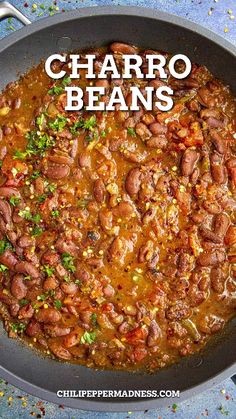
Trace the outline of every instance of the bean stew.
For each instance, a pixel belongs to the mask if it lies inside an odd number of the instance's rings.
[[[235,313],[236,303],[236,114],[235,100],[228,89],[203,66],[193,65],[191,73],[186,79],[176,80],[170,75],[162,81],[156,73],[156,79],[86,79],[84,73],[78,81],[69,77],[70,61],[64,63],[55,62],[54,67],[63,68],[68,74],[61,80],[51,80],[45,72],[43,63],[9,85],[0,95],[0,314],[9,336],[21,338],[31,346],[50,356],[90,367],[152,371],[170,364],[203,348],[214,333],[220,331]],[[111,88],[116,85],[122,86],[124,96],[129,104],[131,85],[140,87],[168,85],[174,90],[174,105],[171,111],[163,112],[154,107],[152,111],[121,111],[117,105],[115,112],[66,112],[64,87],[70,85],[78,85],[84,89],[89,85],[105,86],[106,94],[101,100],[108,101]],[[122,74],[122,53],[140,54],[145,72],[145,54],[161,53],[115,42],[107,48],[96,49],[95,67],[98,71],[108,50],[113,56]]]

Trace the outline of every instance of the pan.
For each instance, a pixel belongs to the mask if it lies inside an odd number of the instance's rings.
[[[184,19],[155,10],[133,7],[105,7],[85,8],[40,20],[33,24],[16,9],[7,2],[1,2],[0,7],[0,17],[13,16],[27,26],[0,41],[0,61],[1,65],[0,90],[43,59],[54,53],[85,48],[91,48],[108,44],[116,40],[137,45],[144,48],[150,48],[185,54],[193,61],[207,66],[213,74],[222,79],[236,93],[235,73],[236,55],[236,48],[225,40],[211,32]],[[1,327],[0,332],[0,376],[21,389],[38,397],[56,403],[79,409],[100,411],[122,411],[152,409],[173,403],[175,399],[163,398],[118,398],[57,398],[57,390],[173,390],[181,392],[179,401],[201,392],[236,373],[236,318],[227,324],[226,330],[200,353],[183,359],[178,363],[150,375],[106,370],[98,371],[77,365],[46,359],[13,339],[9,339]]]

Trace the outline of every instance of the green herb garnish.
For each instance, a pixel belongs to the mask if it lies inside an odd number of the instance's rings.
[[[86,344],[84,343],[90,344],[94,343],[96,339],[96,333],[94,332],[90,332],[86,331],[81,338],[80,341],[81,344]]]

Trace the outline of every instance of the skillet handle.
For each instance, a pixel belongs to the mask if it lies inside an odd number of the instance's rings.
[[[31,23],[31,21],[26,17],[15,7],[6,1],[2,1],[4,2],[0,2],[0,19],[7,17],[13,17],[20,21],[22,24],[27,25]]]
[[[232,376],[231,379],[234,383],[236,386],[236,374]]]

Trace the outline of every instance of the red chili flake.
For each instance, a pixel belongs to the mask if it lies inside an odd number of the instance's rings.
[[[24,3],[24,7],[26,8],[29,7],[28,3],[26,3],[28,2]]]
[[[230,400],[231,399],[230,395],[226,394],[228,395],[225,396],[226,400]]]
[[[64,405],[59,405],[60,410],[61,409],[64,409]]]

